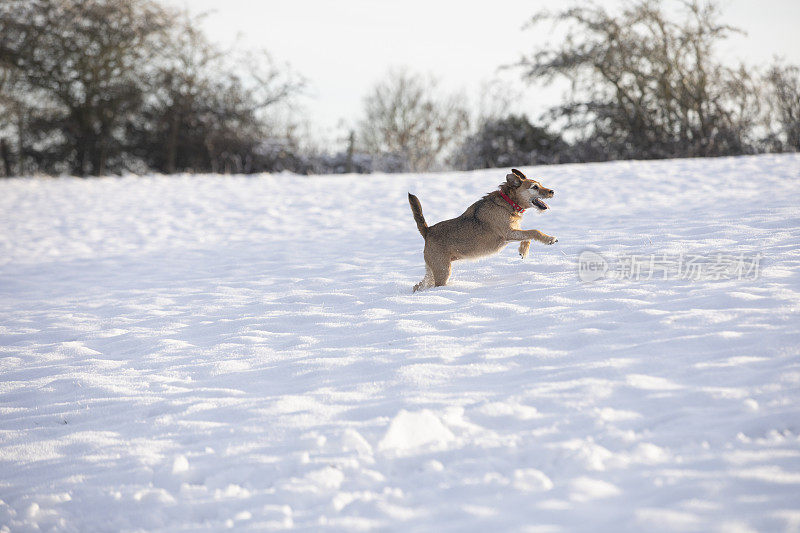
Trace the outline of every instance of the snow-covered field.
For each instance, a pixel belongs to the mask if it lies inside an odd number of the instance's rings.
[[[557,191],[548,213],[525,215],[524,225],[559,237],[556,246],[532,245],[530,258],[521,261],[513,244],[496,256],[472,263],[456,263],[450,286],[413,294],[410,289],[424,274],[421,243],[406,201],[408,190],[419,195],[428,223],[452,217],[503,180],[506,170],[418,175],[299,177],[294,176],[11,179],[0,183],[0,531],[70,531],[367,530],[420,531],[797,531],[800,527],[800,155],[538,167],[523,169]],[[587,250],[601,255],[613,268],[633,258],[675,263],[701,258],[708,269],[702,275],[620,274],[585,283],[578,276],[578,257]],[[747,261],[745,272],[713,276],[717,259]]]

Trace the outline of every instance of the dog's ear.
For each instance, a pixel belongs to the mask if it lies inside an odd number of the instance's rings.
[[[522,183],[521,179],[515,174],[511,173],[513,174],[507,174],[506,178],[508,185],[515,188],[519,187]]]
[[[526,177],[520,170],[511,168],[511,171],[513,174],[517,176],[521,179],[526,179]]]

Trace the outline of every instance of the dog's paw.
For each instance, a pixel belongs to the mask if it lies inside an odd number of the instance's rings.
[[[546,244],[551,245],[557,242],[558,242],[558,240],[557,238],[552,236],[548,236],[547,239]]]

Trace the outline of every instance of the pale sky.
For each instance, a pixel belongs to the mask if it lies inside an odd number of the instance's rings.
[[[452,92],[459,91],[475,100],[482,82],[498,77],[498,66],[515,62],[535,45],[555,36],[545,34],[545,24],[537,30],[523,28],[533,13],[543,9],[557,10],[568,3],[549,0],[495,0],[488,2],[435,0],[162,0],[167,3],[186,6],[194,13],[211,12],[204,23],[210,39],[225,44],[238,43],[239,47],[267,49],[278,62],[287,63],[308,80],[309,86],[303,105],[309,121],[320,137],[332,140],[344,137],[347,129],[359,121],[364,95],[392,67],[407,67],[413,71],[437,76],[442,89]],[[775,55],[800,65],[800,0],[722,0],[723,21],[746,30],[747,36],[735,36],[720,46],[720,58],[729,63],[743,62],[756,66],[768,65]],[[533,120],[546,108],[558,102],[561,89],[527,86],[522,82],[518,71],[504,71],[499,76],[523,94],[515,110],[527,112]]]

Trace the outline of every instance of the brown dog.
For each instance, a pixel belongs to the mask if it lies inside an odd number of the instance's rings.
[[[430,227],[426,224],[418,198],[410,193],[408,197],[416,224],[425,241],[424,254],[426,274],[422,281],[414,286],[413,291],[445,285],[451,273],[451,264],[453,260],[476,258],[492,254],[501,250],[508,242],[521,241],[519,252],[523,258],[527,256],[531,240],[536,240],[545,244],[553,244],[558,240],[537,230],[521,230],[520,224],[524,210],[535,207],[542,212],[548,208],[541,198],[553,198],[554,191],[546,188],[536,181],[527,178],[518,169],[512,169],[512,173],[506,176],[506,182],[500,185],[500,190],[489,193],[473,204],[460,217],[440,222]]]

